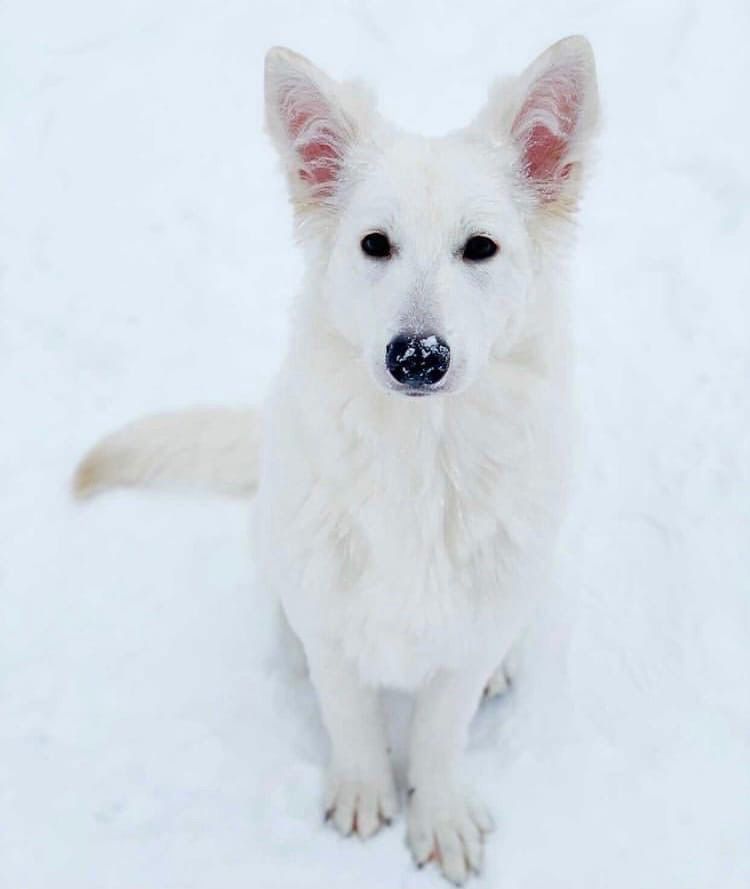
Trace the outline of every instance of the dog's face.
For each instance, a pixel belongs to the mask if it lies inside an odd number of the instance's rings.
[[[374,379],[384,387],[409,395],[459,391],[481,372],[491,350],[506,342],[523,310],[529,273],[529,256],[523,223],[513,202],[510,185],[493,165],[495,158],[484,147],[458,135],[435,141],[397,135],[371,162],[367,177],[353,186],[336,228],[326,274],[325,292],[331,307],[331,318],[348,341],[357,345]]]
[[[540,234],[563,224],[575,206],[585,149],[595,123],[597,106],[593,58],[584,39],[571,37],[547,50],[519,79],[497,88],[479,118],[467,129],[436,140],[405,134],[384,123],[359,89],[335,84],[308,62],[286,50],[272,50],[268,55],[266,79],[268,124],[287,166],[292,196],[303,235],[314,245],[321,271],[318,299],[324,302],[329,321],[350,346],[353,360],[363,360],[376,384],[400,394],[415,396],[462,391],[481,375],[491,356],[509,352],[523,333],[532,281],[539,264]]]

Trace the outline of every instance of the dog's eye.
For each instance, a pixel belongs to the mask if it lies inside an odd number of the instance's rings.
[[[476,235],[469,238],[466,242],[464,246],[462,255],[464,260],[475,261],[480,261],[488,259],[495,255],[498,250],[498,246],[493,240],[488,237],[480,235]]]
[[[376,258],[387,258],[391,256],[391,244],[387,236],[380,232],[373,232],[364,236],[361,242],[361,248],[366,255]]]

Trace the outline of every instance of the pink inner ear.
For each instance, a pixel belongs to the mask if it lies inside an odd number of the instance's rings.
[[[312,185],[322,187],[322,193],[329,192],[338,172],[340,156],[336,148],[336,136],[328,127],[314,124],[322,117],[322,108],[313,108],[302,110],[297,109],[292,112],[288,123],[290,137],[296,141],[308,126],[312,131],[311,137],[297,145],[297,149],[302,165],[299,171],[300,178]]]
[[[522,154],[525,174],[531,180],[544,186],[543,193],[548,200],[554,198],[560,189],[554,187],[569,176],[572,165],[563,163],[578,119],[581,102],[578,86],[568,70],[554,69],[535,84],[514,122],[512,130],[513,134],[522,144]]]
[[[564,137],[555,135],[542,125],[536,125],[530,130],[526,137],[526,148],[524,154],[525,168],[527,176],[534,180],[549,180],[554,178],[564,156],[568,143]],[[568,165],[562,169],[567,169]]]
[[[333,182],[336,177],[339,159],[336,151],[330,143],[331,135],[324,129],[321,134],[321,141],[315,141],[305,144],[301,150],[301,154],[304,165],[300,172],[300,178],[315,185],[322,185]]]

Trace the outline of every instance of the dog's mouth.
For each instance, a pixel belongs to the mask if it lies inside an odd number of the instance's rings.
[[[422,398],[444,394],[449,391],[444,382],[437,384],[422,384],[418,385],[408,384],[399,384],[390,380],[388,386],[388,390],[397,395],[402,395],[411,398]]]

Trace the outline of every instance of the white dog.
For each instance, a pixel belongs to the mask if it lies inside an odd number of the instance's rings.
[[[568,429],[568,342],[563,266],[598,108],[593,56],[587,40],[574,36],[552,46],[519,77],[496,85],[481,115],[465,129],[435,140],[404,133],[383,120],[360,85],[336,83],[302,57],[282,48],[269,51],[266,67],[267,124],[285,168],[308,268],[296,308],[292,342],[261,422],[250,412],[197,411],[143,419],[103,440],[80,466],[75,485],[82,496],[109,485],[193,480],[228,491],[249,492],[257,488],[257,554],[263,582],[278,597],[291,627],[302,642],[332,747],[326,811],[340,833],[368,837],[397,812],[397,799],[380,712],[379,689],[387,685],[416,693],[408,778],[408,841],[417,864],[435,858],[448,878],[459,884],[481,864],[483,836],[492,826],[488,813],[463,784],[461,765],[468,728],[484,688],[502,688],[502,663],[542,591],[563,501]]]

